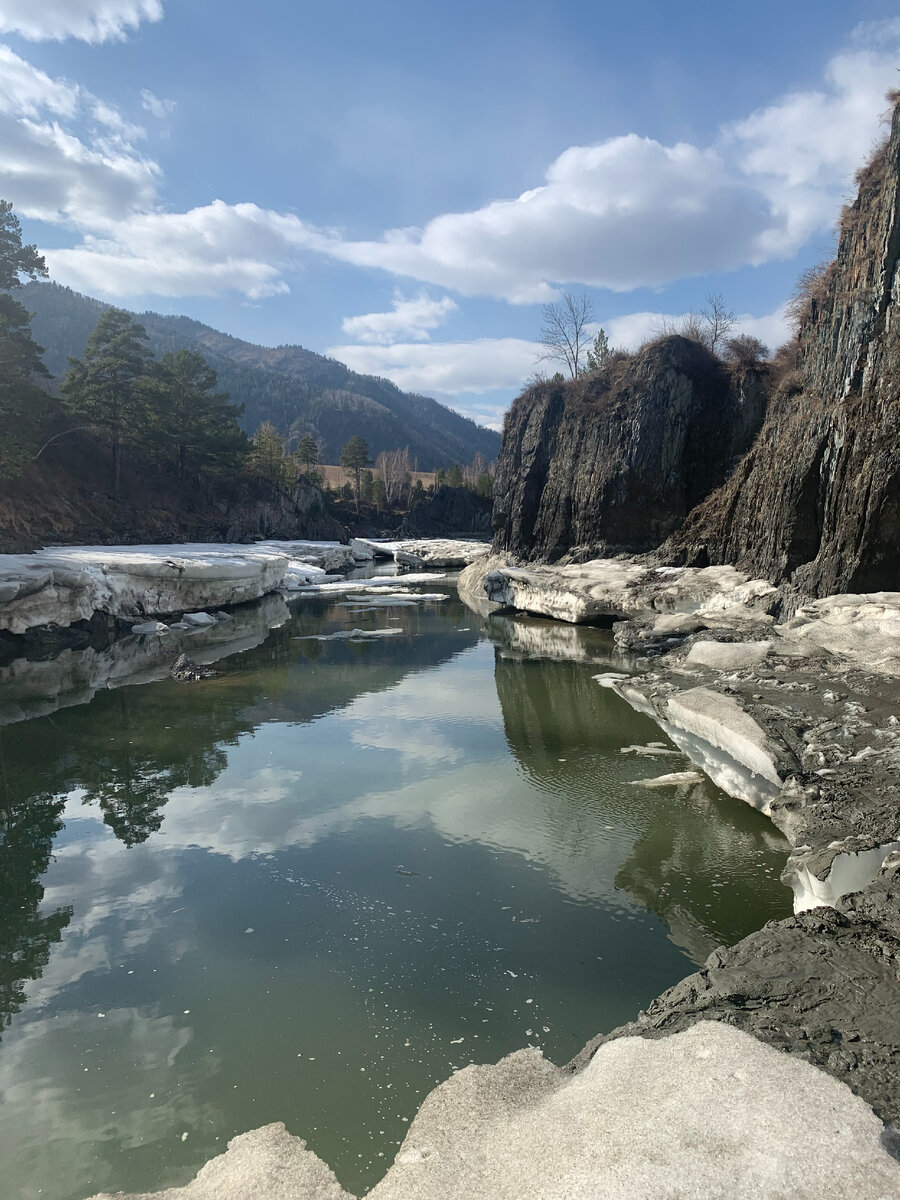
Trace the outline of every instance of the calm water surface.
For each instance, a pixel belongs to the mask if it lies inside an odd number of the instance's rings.
[[[658,728],[592,680],[612,652],[610,635],[521,618],[475,616],[458,602],[451,583],[446,600],[357,611],[340,597],[301,600],[259,646],[221,661],[219,678],[186,687],[169,680],[100,690],[92,699],[0,728],[0,1196],[78,1200],[98,1190],[151,1190],[185,1182],[235,1134],[278,1119],[303,1137],[352,1191],[363,1191],[384,1174],[424,1094],[454,1070],[532,1044],[564,1063],[594,1034],[624,1021],[713,950],[790,911],[789,893],[777,882],[787,847],[765,818],[707,785],[653,792],[632,781],[685,768],[683,760],[634,758],[621,747],[662,739]],[[320,635],[352,628],[401,630],[377,641],[320,640]]]

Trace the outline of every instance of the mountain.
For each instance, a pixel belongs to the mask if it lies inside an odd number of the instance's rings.
[[[323,461],[337,463],[342,445],[356,433],[366,439],[372,455],[406,446],[420,471],[470,462],[478,452],[493,461],[499,452],[500,436],[428,397],[403,392],[387,379],[358,374],[339,362],[295,345],[263,347],[230,336],[187,317],[146,312],[134,315],[148,333],[151,348],[156,356],[181,347],[200,352],[217,372],[220,388],[245,407],[242,425],[250,435],[266,419],[297,440],[309,431],[323,443]],[[43,359],[57,381],[66,371],[68,357],[81,357],[87,340],[106,304],[53,283],[31,283],[20,289],[17,296],[34,317],[31,328],[36,341],[47,348]]]

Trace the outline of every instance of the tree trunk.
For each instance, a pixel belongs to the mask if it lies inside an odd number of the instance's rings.
[[[114,434],[112,446],[113,464],[114,486],[114,498],[118,501],[120,494],[121,458],[121,448],[118,434]]]

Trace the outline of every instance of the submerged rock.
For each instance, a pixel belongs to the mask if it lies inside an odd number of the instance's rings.
[[[214,668],[197,664],[185,654],[181,654],[175,661],[171,670],[172,677],[181,682],[192,682],[214,677],[219,673]]]

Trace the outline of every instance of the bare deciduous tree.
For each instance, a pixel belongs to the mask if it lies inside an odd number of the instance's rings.
[[[565,291],[560,303],[543,305],[543,322],[538,341],[544,347],[537,361],[555,361],[564,365],[572,378],[576,378],[581,371],[591,339],[587,330],[594,318],[592,301],[586,293],[576,295]]]
[[[408,447],[392,451],[382,451],[377,457],[375,466],[384,486],[385,499],[388,505],[394,507],[401,503],[407,497],[411,483],[411,462]]]
[[[715,354],[718,344],[729,335],[736,325],[736,317],[734,311],[728,308],[722,294],[708,294],[706,298],[706,308],[702,310],[700,317],[704,331],[703,342]]]
[[[477,451],[471,463],[463,468],[463,480],[466,486],[474,489],[482,475],[489,472],[489,463],[485,456]]]

